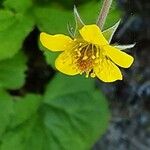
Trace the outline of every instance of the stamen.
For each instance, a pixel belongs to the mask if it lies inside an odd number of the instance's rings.
[[[100,48],[99,48],[96,46],[95,45],[96,49],[96,57],[99,58]]]
[[[78,73],[81,75],[84,73],[82,72]]]
[[[94,72],[93,71],[90,75],[90,77],[95,78],[96,76]]]
[[[94,49],[95,51],[94,46],[92,43],[92,59],[93,59],[97,58],[95,56],[95,52]]]
[[[79,57],[81,56],[81,52],[79,51],[77,51],[78,58]]]
[[[88,56],[84,56],[83,59],[83,60],[87,60],[88,58]]]
[[[93,54],[92,57],[92,59],[95,59],[96,58]]]
[[[90,77],[89,76],[89,72],[86,72],[86,78]]]
[[[85,50],[83,56],[83,60],[84,60],[88,59],[87,52],[88,49],[90,45],[88,45]]]

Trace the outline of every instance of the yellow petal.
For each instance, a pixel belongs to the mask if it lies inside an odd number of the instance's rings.
[[[134,60],[134,58],[126,53],[112,46],[108,45],[109,46],[105,46],[104,49],[106,53],[106,55],[110,58],[111,58],[112,61],[119,66],[125,68],[127,68],[131,66]]]
[[[63,51],[67,49],[71,44],[71,43],[73,40],[69,37],[62,34],[52,35],[50,35],[46,33],[42,32],[40,35],[40,40],[43,46],[52,51]]]
[[[98,26],[93,24],[94,25],[86,25],[80,30],[79,31],[84,40],[90,43],[96,44],[101,46],[103,45],[107,45],[108,43],[108,42],[104,37],[99,27]]]
[[[94,71],[97,77],[104,82],[113,82],[117,80],[122,80],[122,75],[120,70],[114,63],[109,60],[105,59],[103,59],[99,64],[94,67]]]
[[[61,72],[68,75],[74,75],[79,74],[79,72],[76,67],[76,66],[73,62],[73,58],[72,58],[70,53],[68,52],[64,52],[60,54],[56,60],[55,63],[56,68]]]

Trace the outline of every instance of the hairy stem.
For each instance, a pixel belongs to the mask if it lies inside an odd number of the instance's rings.
[[[107,16],[109,12],[109,10],[111,6],[113,0],[104,0],[102,7],[102,8],[98,17],[97,24],[101,29],[101,31],[105,23]]]

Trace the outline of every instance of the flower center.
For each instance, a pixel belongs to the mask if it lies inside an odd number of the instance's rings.
[[[98,59],[100,54],[100,50],[99,47],[98,47],[95,45],[89,43],[83,42],[79,42],[81,43],[77,43],[77,47],[75,49],[75,62],[77,66],[77,67],[80,71],[80,74],[85,73],[86,73],[86,77],[88,77],[90,75],[91,77],[95,77],[95,74],[93,68],[95,64],[97,59]]]

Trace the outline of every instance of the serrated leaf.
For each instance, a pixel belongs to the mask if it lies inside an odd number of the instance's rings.
[[[52,133],[52,134],[55,139],[55,140],[51,142],[50,149],[54,149],[75,150],[86,150],[91,148],[94,143],[95,143],[97,138],[105,132],[106,128],[107,128],[109,115],[107,105],[103,96],[98,99],[98,101],[94,99],[91,93],[87,92],[75,92],[77,93],[64,95],[60,97],[58,97],[52,100],[48,99],[50,100],[49,106],[45,111],[46,113],[44,119],[44,123],[47,129],[47,133]],[[57,141],[59,141],[59,145],[58,143]]]
[[[13,15],[13,24],[9,25],[9,28],[5,28],[7,29],[1,31],[0,34],[0,42],[1,40],[0,49],[0,60],[1,60],[12,57],[21,49],[23,42],[25,38],[33,28],[34,23],[31,17],[26,14],[27,15],[25,15],[18,13],[17,15],[17,13]],[[10,20],[6,22],[2,22],[3,26],[8,26],[7,23],[11,21],[12,19],[11,17]]]
[[[14,58],[3,60],[4,61],[0,61],[0,87],[2,87],[6,89],[15,89],[19,88],[24,85],[25,79],[25,72],[27,68],[26,63],[26,58],[24,54],[23,53],[19,53],[17,54],[13,57]]]
[[[36,114],[33,118],[27,121],[19,127],[12,130],[8,130],[6,134],[2,137],[1,144],[0,150],[24,150],[28,149],[37,150],[49,150],[53,149],[62,150],[85,150],[90,149],[98,137],[103,134],[108,124],[108,118],[109,114],[106,101],[102,95],[95,95],[101,101],[98,101],[91,95],[87,92],[78,92],[75,94],[71,94],[62,96],[58,98],[53,99],[49,104],[44,106],[40,108],[40,115]],[[99,108],[102,107],[102,109]]]
[[[115,25],[107,29],[102,32],[107,41],[110,43],[112,39],[114,34],[118,27],[120,23],[120,21],[118,21]]]
[[[95,93],[94,90],[94,83],[88,79],[84,78],[82,76],[70,77],[60,74],[58,74],[48,86],[44,98],[44,102],[48,105],[44,111],[46,115],[44,119],[45,120],[45,124],[48,129],[46,133],[51,134],[56,139],[51,141],[50,149],[58,149],[70,150],[70,149],[74,150],[78,149],[79,150],[84,150],[90,149],[98,137],[104,133],[107,127],[109,118],[109,113],[106,100],[103,95],[99,92]],[[59,145],[58,142],[56,142],[59,141]]]
[[[41,98],[39,95],[29,94],[22,98],[23,97],[18,97],[14,99],[14,97],[10,96],[7,92],[1,89],[0,90],[0,142],[2,135],[7,131],[5,130],[9,128],[10,130],[17,126],[22,124],[29,120],[37,113],[37,109],[39,108],[41,100]]]
[[[65,75],[58,75],[57,79],[53,80],[53,83],[50,82],[51,88],[47,88],[47,92],[45,93],[44,100],[45,103],[39,107],[38,102],[33,101],[37,99],[30,97],[30,98],[34,99],[31,103],[26,101],[30,99],[28,98],[15,100],[20,105],[16,105],[17,109],[14,109],[13,117],[11,123],[12,123],[1,140],[0,150],[24,150],[28,149],[37,150],[49,150],[53,149],[62,150],[62,149],[67,150],[85,150],[90,149],[97,139],[100,136],[104,133],[108,125],[109,115],[108,106],[105,98],[99,91],[95,93],[94,90],[94,84],[85,78],[85,80],[80,76],[82,78],[65,78]],[[17,122],[14,126],[12,122]],[[23,108],[26,103],[27,107]],[[27,100],[23,102],[19,100]],[[33,104],[33,107],[28,105]],[[52,92],[57,91],[54,93]]]

